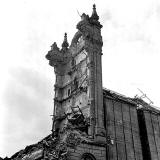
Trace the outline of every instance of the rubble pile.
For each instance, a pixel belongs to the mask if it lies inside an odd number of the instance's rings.
[[[75,127],[70,123],[58,134],[53,133],[49,135],[43,139],[39,142],[35,144],[28,146],[24,149],[19,151],[9,158],[4,158],[4,160],[68,160],[69,158],[69,151],[70,149],[74,149],[83,142],[88,142],[89,140],[86,133],[81,131],[82,130],[75,129]]]

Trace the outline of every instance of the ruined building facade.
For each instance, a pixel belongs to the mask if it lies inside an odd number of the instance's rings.
[[[61,49],[57,45],[55,42],[51,47],[51,49],[46,56],[49,61],[49,63],[54,69],[56,80],[54,87],[55,91],[54,104],[53,119],[52,134],[48,136],[36,144],[28,146],[11,157],[11,159],[33,160],[37,159],[62,160],[160,160],[160,112],[139,98],[129,98],[107,89],[103,89],[102,84],[102,62],[101,64],[103,40],[102,42],[101,30],[102,26],[99,21],[99,17],[96,11],[95,5],[94,5],[91,17],[83,13],[80,21],[77,25],[77,31],[74,36],[70,45],[67,40],[67,34],[65,34]]]

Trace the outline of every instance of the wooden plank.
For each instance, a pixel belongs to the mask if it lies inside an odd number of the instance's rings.
[[[157,116],[158,119],[159,129],[160,131],[160,115],[158,115],[158,118]]]
[[[150,113],[145,111],[144,114],[146,126],[148,139],[150,149],[151,155],[151,159],[154,160],[158,160],[158,155],[156,145],[154,133],[154,130],[152,121],[152,117]]]
[[[126,157],[125,146],[123,142],[122,143],[118,142],[117,145],[118,156],[118,160],[126,160]]]
[[[131,123],[132,130],[132,134],[134,147],[135,159],[137,160],[141,160],[143,159],[142,154],[142,149],[140,139],[139,127],[137,113],[136,107],[130,106]]]
[[[157,115],[157,123],[158,121],[157,126],[158,126],[157,131],[158,136],[159,134],[158,145],[159,143],[157,150],[158,148],[158,153],[160,153],[160,115]]]
[[[130,118],[131,120],[130,113],[129,105],[127,104],[122,103],[122,108],[123,122],[125,142],[126,148],[126,152],[127,160],[135,160],[135,155],[134,150],[133,146],[134,147],[131,129],[131,125]]]
[[[126,142],[126,146],[127,156],[127,160],[135,160],[135,156],[133,146],[133,144],[131,143]]]
[[[159,160],[156,152],[151,151],[151,159],[154,160]]]
[[[117,153],[116,144],[112,145],[110,145],[107,147],[107,151],[108,157],[107,155],[108,159],[109,160],[117,160]]]
[[[152,135],[153,136],[152,124],[151,121],[150,117],[150,113],[146,112],[144,112],[144,114],[146,125],[147,133],[148,135]]]
[[[106,120],[109,121],[107,120],[111,121],[109,120],[114,121],[114,115],[113,108],[113,104],[112,100],[108,99],[105,99],[105,104],[106,114],[105,112],[106,116]]]
[[[116,134],[117,151],[118,155],[118,160],[125,160],[126,158],[126,149],[124,137],[123,122],[122,112],[121,103],[119,102],[115,102],[114,105],[115,122]]]
[[[151,151],[156,152],[156,148],[154,139],[154,135],[151,121],[150,113],[146,112],[144,113],[146,126],[148,139],[150,150]]]
[[[114,115],[113,108],[113,104],[112,100],[106,99],[105,103],[106,105],[106,113],[107,111],[106,116],[107,114],[106,119],[106,123],[107,127],[106,125],[107,132],[107,135],[112,137],[115,138],[115,128]]]
[[[141,144],[139,139],[140,139],[138,134],[138,136],[135,134],[133,134],[134,146],[135,154],[136,160],[142,160],[142,151]]]
[[[158,158],[160,159],[160,142],[159,131],[159,127],[157,115],[153,114],[151,114],[152,123],[154,136],[155,143],[156,147],[157,153]]]
[[[107,154],[108,160],[117,160],[117,147],[115,141],[115,121],[114,114],[113,105],[113,101],[109,99],[105,99],[105,106],[106,114],[105,112],[106,116],[106,124],[107,136],[112,137],[110,138],[114,140],[114,144],[112,145],[108,145],[107,148]]]
[[[131,125],[130,127],[130,116],[129,109],[129,105],[123,103],[122,106],[123,119],[123,123],[124,129],[125,127],[129,129],[130,129]]]

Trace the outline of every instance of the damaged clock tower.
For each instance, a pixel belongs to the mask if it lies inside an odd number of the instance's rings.
[[[93,11],[90,17],[83,13],[81,17],[81,21],[77,25],[78,30],[74,36],[72,40],[70,47],[67,40],[67,35],[65,32],[64,39],[60,50],[55,42],[51,47],[51,49],[46,56],[49,61],[49,63],[54,69],[56,75],[54,104],[52,132],[54,137],[61,139],[61,141],[67,141],[69,136],[73,137],[69,140],[73,142],[73,146],[77,149],[72,152],[72,146],[68,147],[68,150],[70,150],[70,157],[75,160],[79,156],[81,155],[83,159],[90,157],[90,159],[95,159],[93,158],[104,160],[106,159],[106,153],[105,142],[106,136],[104,122],[103,96],[102,79],[102,68],[101,61],[103,41],[102,42],[101,30],[102,26],[99,21],[99,17],[96,11],[95,5],[93,5]],[[77,140],[79,145],[75,146],[77,143]]]

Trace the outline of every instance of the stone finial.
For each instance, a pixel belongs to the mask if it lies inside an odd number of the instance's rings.
[[[51,46],[51,50],[49,51],[48,52],[46,56],[45,55],[46,59],[51,60],[52,57],[54,53],[59,52],[59,49],[55,41]]]
[[[59,49],[57,45],[55,41],[51,46],[51,50],[59,50]]]
[[[67,33],[65,33],[64,36],[64,40],[62,44],[62,50],[64,48],[68,48],[69,44],[67,40]]]
[[[98,21],[99,19],[99,17],[96,11],[96,5],[94,3],[93,7],[92,16],[91,14],[91,19]]]
[[[81,15],[81,20],[83,21],[84,20],[88,20],[89,18],[89,16],[84,13]]]

